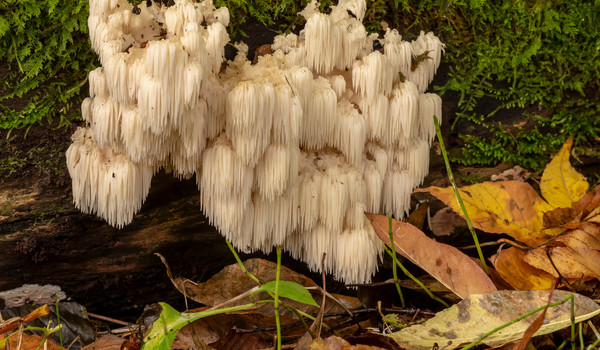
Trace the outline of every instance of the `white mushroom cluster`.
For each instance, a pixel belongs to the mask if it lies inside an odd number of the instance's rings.
[[[89,128],[77,130],[67,154],[75,204],[84,212],[96,213],[118,228],[130,223],[149,192],[151,175],[162,167],[185,179],[195,174],[201,195],[201,209],[217,229],[240,250],[269,252],[277,244],[308,263],[312,270],[321,270],[322,253],[326,253],[325,269],[343,281],[356,283],[369,282],[383,248],[363,212],[390,214],[401,219],[409,209],[411,191],[421,184],[428,171],[430,146],[435,134],[433,115],[441,118],[441,97],[425,92],[438,67],[444,46],[432,33],[422,33],[414,42],[404,42],[396,30],[388,30],[381,41],[383,52],[372,48],[378,34],[368,34],[362,22],[366,6],[365,0],[342,0],[325,15],[314,0],[301,12],[307,22],[300,34],[277,35],[272,46],[274,53],[260,57],[255,65],[248,61],[246,44],[236,43],[237,57],[223,65],[229,17],[226,7],[216,9],[210,1],[175,0],[174,7],[133,6],[125,0],[90,0],[89,36],[103,66],[89,74],[90,96],[82,103],[82,112]],[[412,58],[426,52],[429,57],[412,70]]]

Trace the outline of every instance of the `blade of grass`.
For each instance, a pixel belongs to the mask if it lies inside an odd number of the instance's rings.
[[[441,133],[441,131],[437,117],[434,115],[433,117],[439,142],[447,171],[449,180],[451,183],[455,193],[458,202],[463,212],[465,219],[466,220],[476,246],[478,254],[482,264],[484,271],[489,275],[490,273],[487,266],[480,247],[477,235],[468,214],[461,197],[453,176],[448,157],[446,151]]]
[[[281,327],[279,313],[279,285],[281,265],[281,247],[277,245],[277,268],[275,284],[274,308],[277,330],[277,350],[281,350]]]
[[[393,272],[394,282],[401,300],[401,304],[402,308],[405,308],[405,302],[397,276],[397,268],[395,262],[393,265]],[[392,215],[388,216],[389,220],[389,236],[391,244],[392,250],[392,256],[393,260],[397,261],[396,256],[395,246],[393,237],[392,220]],[[383,243],[384,248],[386,247],[385,243],[384,245]]]
[[[431,298],[439,302],[446,307],[450,306],[444,301],[436,296],[425,286],[404,267],[400,262],[393,254],[385,244],[384,248],[388,254],[394,261],[402,270],[405,274],[421,287]],[[392,243],[393,245],[393,240]]]

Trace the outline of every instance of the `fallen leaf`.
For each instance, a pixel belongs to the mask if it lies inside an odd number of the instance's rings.
[[[323,340],[319,339],[313,341],[311,347],[312,350],[386,350],[379,347],[359,344],[360,345],[351,345],[348,341],[336,336],[332,336],[328,338]]]
[[[544,322],[547,314],[548,308],[545,308],[540,314],[529,326],[525,331],[522,338],[517,342],[513,349],[514,350],[524,350],[527,346],[530,340],[536,332],[540,329]],[[556,283],[553,283],[549,293],[548,299],[547,306],[551,304],[553,294],[554,294]]]
[[[381,334],[371,333],[366,333],[366,332],[356,336],[348,336],[343,339],[347,341],[352,345],[359,345],[359,344],[382,348],[389,350],[400,350],[402,349],[394,340],[389,337],[385,336]]]
[[[544,213],[553,209],[550,205],[540,198],[533,188],[525,182],[511,181],[487,182],[463,187],[459,189],[464,204],[474,227],[490,233],[504,233],[530,246],[536,246],[543,243],[556,234],[556,230],[545,229],[542,221]],[[418,189],[414,192],[428,192],[435,196],[450,207],[460,215],[464,216],[456,198],[452,187],[444,188],[430,187],[423,189]]]
[[[540,186],[542,195],[553,208],[567,208],[584,196],[588,189],[589,185],[584,176],[576,171],[571,165],[569,159],[573,140],[571,137],[563,146],[559,153],[554,156],[552,160],[546,167],[543,173]]]
[[[521,182],[525,181],[525,177],[529,176],[531,173],[517,165],[513,168],[506,170],[503,172],[497,175],[492,175],[491,179],[492,181],[507,180],[521,181]]]
[[[44,338],[38,335],[34,335],[23,333],[22,336],[21,350],[35,350],[39,348],[44,349],[43,345],[39,347]],[[13,335],[8,341],[10,349],[17,349],[19,335]],[[47,341],[47,350],[62,350],[61,346],[56,344],[49,338]],[[5,335],[0,335],[0,342],[3,340]],[[6,347],[0,348],[0,349],[4,349]]]
[[[555,247],[550,250],[550,255],[554,264],[565,279],[576,280],[580,278],[582,274],[586,277],[600,278],[600,252],[592,248],[583,246],[578,246],[574,247]],[[546,254],[545,248],[538,248],[528,252],[524,258],[526,263],[536,268],[541,269],[558,278],[558,274]]]
[[[594,210],[600,205],[600,186],[596,186],[593,190],[586,194],[571,206],[567,208],[558,208],[545,213],[543,217],[543,223],[545,227],[561,227],[574,228]]]
[[[227,332],[214,344],[210,344],[213,349],[220,350],[227,350],[231,349],[242,350],[252,350],[263,349],[268,346],[268,343],[249,333],[238,334],[233,328]]]
[[[403,329],[390,335],[401,346],[410,350],[430,350],[435,343],[447,350],[451,350],[470,343],[476,340],[482,335],[517,318],[522,315],[535,309],[546,305],[548,298],[548,290],[539,290],[535,291],[496,291],[484,294],[471,295],[456,305],[437,313],[435,317],[422,324],[415,325]],[[481,342],[489,346],[498,346],[522,338],[526,329],[535,319],[538,315],[534,314],[503,329],[486,338]],[[547,312],[547,321],[535,334],[536,336],[554,332],[570,325],[570,301],[563,304],[549,308]],[[574,294],[575,312],[575,322],[580,322],[600,314],[600,307],[593,300],[578,294]],[[561,301],[573,293],[557,290],[552,298],[552,303]]]
[[[81,349],[84,350],[120,350],[123,343],[126,340],[116,335],[111,334],[107,334],[99,338],[92,343]]]
[[[395,246],[396,251],[423,269],[460,297],[465,299],[468,295],[493,291],[497,289],[490,279],[481,268],[466,255],[454,247],[434,241],[412,225],[392,219]],[[391,243],[389,238],[388,217],[367,213],[366,214],[380,239],[390,247]]]
[[[439,210],[431,219],[431,229],[433,233],[437,236],[442,236],[449,235],[454,232],[455,228],[460,227],[466,227],[467,223],[465,219],[460,216],[449,207]]]
[[[426,221],[427,215],[428,203],[426,202],[422,204],[410,214],[407,220],[407,222],[411,224],[420,230],[423,230],[425,219]]]
[[[206,282],[196,284],[189,280],[181,278],[173,278],[166,262],[163,257],[163,261],[167,267],[168,274],[177,289],[189,298],[204,305],[215,306],[230,300],[244,293],[257,286],[256,282],[249,277],[243,272],[238,264],[233,264],[226,267]],[[264,284],[275,279],[278,264],[261,259],[250,259],[244,262],[245,268]],[[280,280],[294,282],[306,287],[317,287],[316,283],[309,278],[281,265]],[[363,306],[357,298],[332,294],[337,300],[350,310]],[[306,304],[288,299],[284,299],[286,303],[304,312],[311,314],[318,312],[319,307]],[[331,299],[327,297],[325,308],[325,313],[341,312],[345,309]],[[267,315],[273,315],[273,305],[269,303],[252,309],[252,312],[257,312]],[[226,305],[229,307],[249,303],[249,298],[244,298]],[[298,318],[291,310],[283,309],[280,315],[296,319]],[[255,300],[271,299],[268,293],[264,292],[254,297]],[[321,300],[321,293],[313,289],[312,294]]]
[[[531,290],[548,289],[551,287],[553,278],[552,275],[544,271],[533,267],[523,261],[526,252],[514,247],[502,250],[498,253],[490,258],[496,270],[502,279],[518,290]]]

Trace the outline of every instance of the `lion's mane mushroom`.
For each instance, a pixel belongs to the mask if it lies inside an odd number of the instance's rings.
[[[361,22],[365,14],[366,0],[340,0],[329,15],[320,12],[314,0],[301,12],[307,22],[300,34],[277,35],[272,46],[273,54],[262,56],[255,65],[246,59],[248,46],[237,42],[237,58],[222,66],[229,14],[225,7],[216,9],[211,1],[176,0],[171,8],[143,2],[136,11],[126,0],[90,0],[89,26],[91,43],[103,66],[89,73],[90,95],[82,104],[82,115],[88,126],[77,130],[66,158],[73,182],[73,196],[76,206],[85,212],[96,213],[118,228],[129,223],[147,196],[152,175],[162,167],[183,179],[195,175],[201,194],[201,209],[216,228],[240,250],[268,252],[278,244],[315,270],[320,270],[322,253],[327,253],[324,269],[347,282],[369,282],[383,249],[363,212],[367,211],[403,217],[409,208],[411,191],[421,183],[428,171],[429,149],[435,134],[432,115],[441,116],[441,100],[437,95],[424,93],[439,64],[444,45],[431,33],[422,33],[413,43],[403,41],[397,31],[388,29],[382,41],[383,53],[372,49],[378,34],[368,34]],[[424,54],[429,55],[415,69],[412,58]]]

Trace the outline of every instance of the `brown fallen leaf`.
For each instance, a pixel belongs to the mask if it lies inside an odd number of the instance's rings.
[[[460,216],[449,207],[439,210],[431,219],[431,229],[436,236],[442,236],[449,235],[454,232],[455,228],[460,227],[466,227],[467,223],[465,219]]]
[[[553,209],[550,205],[540,198],[533,188],[525,182],[511,181],[486,182],[463,187],[459,189],[464,205],[475,228],[491,233],[504,233],[530,246],[538,246],[562,231],[554,229],[546,229],[543,225],[542,221],[544,213]],[[431,187],[423,189],[418,189],[414,192],[428,192],[435,196],[463,217],[462,210],[457,201],[452,187],[444,188]]]
[[[571,206],[567,208],[558,208],[548,212],[544,213],[543,220],[544,227],[559,227],[574,228],[578,227],[580,222],[584,219],[595,209],[600,205],[600,186],[596,186],[593,190],[586,194]]]
[[[217,350],[227,350],[231,349],[242,350],[254,350],[263,349],[267,347],[268,343],[249,333],[244,333],[238,334],[234,329],[230,329],[229,332],[224,333],[222,337],[216,342],[209,345],[213,348]]]
[[[576,171],[571,165],[569,160],[573,139],[569,138],[565,143],[559,152],[546,167],[543,173],[540,185],[542,195],[553,208],[567,208],[584,196],[588,189],[589,185],[584,176]]]
[[[535,268],[524,262],[525,252],[514,247],[498,251],[500,252],[490,258],[496,270],[502,279],[518,290],[529,290],[548,289],[551,287],[553,278],[552,275],[542,270]]]
[[[437,242],[427,237],[424,233],[413,226],[396,220],[392,220],[392,226],[396,251],[423,269],[460,297],[465,298],[471,294],[484,293],[497,290],[490,279],[481,268],[466,255],[454,247]],[[389,236],[388,217],[374,214],[366,213],[376,233],[386,245],[391,246]]]
[[[206,282],[197,284],[187,279],[173,277],[166,261],[161,257],[167,268],[167,272],[172,282],[177,289],[188,298],[208,306],[215,306],[231,300],[257,286],[256,282],[249,277],[243,272],[238,264],[233,264],[226,267]],[[244,262],[245,268],[263,283],[275,280],[277,264],[261,259],[251,259]],[[309,278],[281,265],[280,280],[294,282],[306,287],[316,287],[317,285]],[[350,311],[363,306],[357,298],[340,295],[331,294]],[[283,298],[286,303],[304,312],[311,314],[317,312],[319,308]],[[329,313],[346,311],[339,304],[327,297],[324,313]],[[266,315],[274,315],[272,302],[249,310],[247,312],[256,312]],[[296,314],[284,308],[280,315],[297,320]],[[267,293],[261,293],[254,296],[254,300],[260,300],[271,299]],[[227,305],[235,306],[244,304],[248,302],[249,298],[243,298]],[[316,290],[311,290],[312,295],[321,298],[321,293]]]
[[[82,350],[120,350],[123,343],[126,340],[116,335],[111,334],[107,334],[99,338],[92,343],[84,347]]]
[[[21,350],[36,350],[42,343],[43,337],[36,335],[31,335],[23,332],[22,337]],[[8,343],[10,349],[12,350],[17,349],[18,343],[18,335],[14,335],[9,338]],[[54,343],[51,339],[47,339],[47,350],[62,350],[61,346]],[[0,335],[0,342],[4,340],[5,335]],[[43,344],[39,349],[44,349]],[[7,347],[4,347],[0,349],[4,349]]]
[[[428,205],[426,202],[422,204],[415,210],[410,214],[407,220],[407,222],[411,224],[420,230],[423,230],[425,219],[426,221],[427,215],[427,211]]]
[[[360,345],[351,345],[348,341],[336,336],[332,336],[324,340],[320,339],[314,340],[311,347],[312,350],[386,350],[380,347],[358,344]]]
[[[22,323],[25,324],[34,320],[41,317],[46,316],[50,314],[50,310],[47,304],[37,308],[31,312],[27,315],[21,318],[12,318],[6,321],[0,323],[0,335],[14,330],[18,328],[22,319]]]
[[[526,170],[525,170],[519,166],[515,166],[515,167],[507,170],[497,175],[492,175],[491,179],[492,181],[507,180],[522,181],[520,182],[525,181],[525,178],[531,174],[531,173]]]

